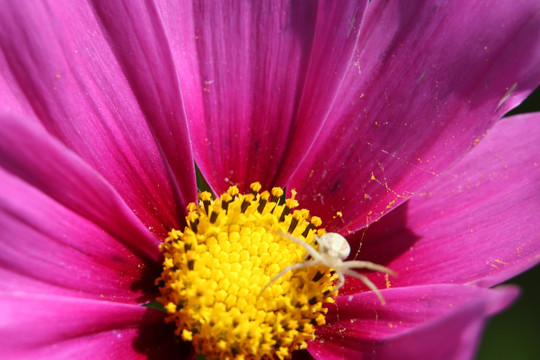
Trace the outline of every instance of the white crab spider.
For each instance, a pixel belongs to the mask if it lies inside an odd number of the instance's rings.
[[[382,305],[386,304],[378,289],[367,277],[352,270],[354,268],[360,268],[387,273],[395,276],[395,273],[390,269],[380,265],[365,261],[342,261],[350,255],[350,246],[346,239],[338,233],[327,233],[319,237],[315,234],[315,239],[319,245],[319,252],[306,242],[287,233],[277,232],[276,234],[283,236],[303,247],[307,253],[314,260],[306,260],[286,267],[274,277],[270,281],[261,291],[259,295],[263,293],[269,286],[289,271],[297,269],[320,265],[334,270],[338,276],[338,281],[333,291],[336,292],[344,285],[345,281],[344,275],[348,275],[359,279],[370,289],[377,295]]]

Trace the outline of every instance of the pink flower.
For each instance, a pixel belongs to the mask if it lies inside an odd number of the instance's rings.
[[[194,161],[218,195],[233,183],[246,192],[251,182],[260,181],[265,189],[275,185],[297,190],[300,204],[322,219],[326,229],[346,235],[357,257],[387,266],[400,274],[395,278],[369,274],[386,300],[386,307],[358,281],[349,277],[307,351],[316,359],[472,358],[486,319],[508,306],[518,293],[514,287],[490,288],[537,264],[540,258],[539,187],[540,114],[523,115],[499,120],[504,113],[518,104],[540,83],[540,4],[536,1],[327,1],[207,2],[143,1],[46,2],[2,0],[0,16],[0,349],[5,358],[192,358],[190,343],[176,342],[162,312],[139,306],[157,297],[154,282],[161,270],[159,245],[171,228],[183,229],[186,204],[197,197]]]

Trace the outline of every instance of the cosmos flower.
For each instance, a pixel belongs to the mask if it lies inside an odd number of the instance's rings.
[[[539,263],[539,167],[540,114],[500,118],[519,103],[540,83],[540,4],[536,1],[267,1],[162,1],[1,1],[0,20],[0,349],[7,358],[167,359],[192,358],[204,347],[245,356],[254,343],[246,324],[211,319],[218,303],[248,312],[251,303],[263,303],[262,318],[275,326],[261,345],[271,356],[294,356],[321,359],[381,358],[469,358],[474,355],[486,319],[508,306],[518,293],[513,286],[492,287]],[[275,231],[288,231],[312,244],[325,230],[345,235],[352,249],[350,258],[381,264],[397,272],[396,278],[379,272],[362,272],[380,289],[385,305],[358,279],[350,277],[333,301],[330,292],[335,275],[318,267],[290,272],[256,298],[256,293],[284,265],[268,262],[253,291],[251,281],[239,279],[234,297],[249,288],[243,298],[223,297],[207,285],[189,288],[203,279],[218,287],[240,261],[280,261],[290,265],[301,260],[301,249]],[[251,228],[264,233],[247,237],[248,245],[237,251],[232,234],[252,216]],[[195,162],[219,199],[202,192],[198,207]],[[205,336],[215,327],[228,335],[240,337],[237,344]],[[168,285],[162,285],[180,266],[188,275]],[[159,298],[169,314],[141,304],[154,303]],[[307,321],[296,308],[318,311]],[[282,290],[286,294],[273,305],[272,296]],[[260,239],[252,257],[244,254]],[[263,260],[272,251],[283,256]],[[166,253],[177,246],[181,253]],[[210,253],[221,261],[207,260]]]

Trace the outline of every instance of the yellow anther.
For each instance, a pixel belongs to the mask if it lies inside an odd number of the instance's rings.
[[[322,225],[322,221],[319,217],[315,216],[314,215],[311,219],[311,223],[315,226],[318,227]]]
[[[285,204],[291,209],[298,207],[299,205],[298,201],[297,201],[292,198],[285,200]]]
[[[267,191],[265,191],[261,193],[260,196],[262,200],[268,200],[270,197],[270,193]]]
[[[183,235],[182,234],[180,231],[174,229],[170,231],[168,235],[169,235],[169,238],[175,240],[179,239],[179,237]]]
[[[186,208],[187,208],[188,212],[191,212],[196,210],[197,209],[197,205],[194,203],[192,202],[188,204]]]
[[[200,193],[199,198],[203,201],[208,201],[212,199],[212,194],[209,192],[205,192],[207,191]]]
[[[256,192],[259,192],[262,187],[260,183],[258,182],[254,182],[256,183],[252,183],[250,186],[251,189]]]
[[[188,222],[192,222],[197,220],[199,216],[198,215],[196,212],[189,212],[187,216],[186,215],[186,219]]]
[[[280,198],[284,193],[283,189],[278,187],[274,187],[273,189],[272,187],[272,195],[278,198]]]
[[[237,186],[231,186],[227,191],[227,193],[231,195],[231,196],[235,196],[235,195],[239,194],[239,190]]]
[[[232,200],[233,196],[229,193],[228,192],[221,195],[221,201],[223,202],[227,202]]]
[[[167,312],[170,313],[175,313],[176,311],[177,305],[171,302],[169,303],[164,306]]]
[[[193,336],[192,332],[189,331],[185,329],[183,330],[182,331],[182,338],[187,341],[191,341],[193,339],[192,334]]]

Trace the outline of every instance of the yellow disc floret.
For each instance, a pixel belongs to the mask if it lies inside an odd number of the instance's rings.
[[[158,300],[168,312],[167,321],[176,323],[176,333],[184,340],[192,342],[196,351],[210,359],[261,359],[290,358],[292,351],[306,348],[306,341],[314,338],[315,326],[324,324],[326,311],[322,303],[333,301],[332,294],[335,278],[327,267],[319,266],[308,267],[288,272],[261,292],[274,276],[287,266],[306,260],[306,249],[279,234],[288,233],[314,246],[314,235],[324,235],[324,229],[317,229],[321,224],[320,218],[310,216],[309,211],[295,209],[298,205],[293,190],[291,198],[283,200],[284,191],[280,188],[262,192],[260,183],[253,183],[249,194],[240,194],[234,185],[218,199],[213,199],[210,193],[204,192],[199,195],[199,204],[188,204],[187,226],[184,231],[172,230],[162,247],[164,254],[164,270],[159,280],[161,295]]]

